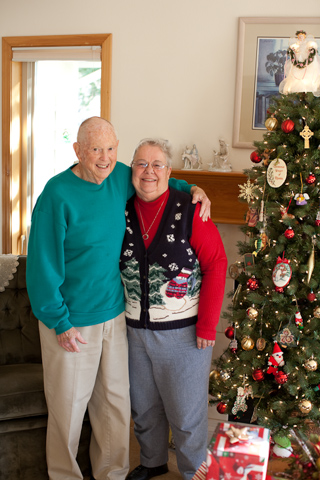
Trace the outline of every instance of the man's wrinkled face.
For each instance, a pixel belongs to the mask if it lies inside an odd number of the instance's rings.
[[[74,149],[79,161],[79,167],[82,179],[92,183],[101,184],[109,175],[113,170],[116,164],[117,158],[117,148],[119,142],[112,127],[108,123],[101,119],[97,118],[92,120],[79,134],[78,142],[74,143]]]

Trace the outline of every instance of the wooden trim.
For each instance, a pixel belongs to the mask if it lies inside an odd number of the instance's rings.
[[[111,114],[111,77],[112,55],[112,37],[113,36],[109,35],[102,44],[101,59],[102,68],[101,71],[101,117],[110,120]]]
[[[236,224],[240,225],[245,224],[245,216],[248,209],[247,203],[240,202],[239,197],[239,184],[244,184],[247,180],[247,176],[240,172],[217,172],[190,170],[172,170],[171,176],[175,178],[185,180],[190,184],[195,184],[203,189],[211,201],[211,218],[214,223],[231,224]]]
[[[112,34],[86,34],[82,35],[35,36],[7,37],[2,37],[2,253],[11,253],[12,231],[11,217],[12,213],[11,194],[12,170],[12,162],[10,140],[11,136],[12,114],[12,49],[21,47],[54,47],[69,46],[94,45],[101,46],[102,52],[101,105],[101,116],[110,121],[111,103],[111,60]]]
[[[11,253],[11,233],[12,229],[11,222],[11,214],[12,210],[11,201],[11,162],[10,133],[10,128],[12,121],[11,103],[12,93],[12,70],[11,66],[12,54],[12,49],[9,43],[3,37],[2,42],[2,251],[5,253]]]

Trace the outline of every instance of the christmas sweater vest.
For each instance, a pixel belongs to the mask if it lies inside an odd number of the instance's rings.
[[[189,242],[191,235],[195,205],[192,204],[190,195],[170,189],[170,194],[156,234],[148,249],[145,248],[136,212],[134,206],[134,197],[127,202],[126,213],[126,230],[120,260],[121,275],[124,286],[126,305],[126,320],[128,325],[137,328],[147,328],[153,330],[165,330],[185,327],[196,323],[197,318],[201,280],[200,266],[195,253]]]

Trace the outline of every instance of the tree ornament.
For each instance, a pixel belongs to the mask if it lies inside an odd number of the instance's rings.
[[[247,282],[247,287],[251,290],[253,291],[259,288],[259,283],[255,276],[252,276]]]
[[[256,347],[258,351],[263,351],[266,345],[266,340],[264,338],[260,337],[259,337],[256,342]]]
[[[292,239],[294,237],[295,233],[292,227],[288,227],[284,233],[285,237],[288,239]]]
[[[261,156],[263,160],[263,163],[266,167],[269,164],[270,156],[277,150],[274,148],[270,149],[265,149],[262,154]]]
[[[270,246],[270,242],[263,228],[260,232],[260,236],[259,236],[258,240],[256,240],[254,244],[256,249],[253,253],[254,257],[255,255],[256,257],[259,252],[260,251],[264,251],[267,246]]]
[[[293,347],[297,346],[295,337],[293,333],[291,331],[289,327],[285,327],[282,331],[280,331],[276,338],[279,343],[280,343],[282,347]]]
[[[216,408],[217,408],[217,410],[220,414],[224,414],[226,412],[227,408],[227,404],[224,402],[219,402]]]
[[[303,399],[305,400],[300,401],[298,405],[298,407],[303,414],[306,414],[310,412],[312,408],[312,404],[309,400]]]
[[[223,382],[224,381],[225,381],[229,379],[230,377],[230,373],[227,371],[222,371],[220,372],[220,376]]]
[[[278,370],[278,368],[284,366],[283,353],[279,346],[277,342],[275,342],[272,355],[269,357],[268,364],[268,369],[266,373],[269,374],[275,374]]]
[[[320,211],[319,209],[316,216],[315,225],[316,226],[320,226]]]
[[[274,188],[277,188],[283,185],[287,177],[287,168],[286,164],[282,159],[278,158],[275,159],[271,161],[269,165],[267,171],[267,180],[269,185]]]
[[[253,185],[250,181],[250,179],[248,179],[246,184],[242,185],[239,185],[240,191],[239,198],[243,198],[247,200],[248,203],[250,203],[250,201],[254,199],[255,195],[255,191],[258,187],[257,185]]]
[[[229,274],[232,279],[237,279],[243,270],[243,265],[241,261],[237,261],[235,262],[229,266]]]
[[[316,176],[312,173],[310,172],[307,178],[306,179],[306,183],[310,185],[315,183],[316,181]]]
[[[244,387],[239,387],[237,390],[237,395],[235,403],[232,409],[232,415],[236,415],[240,409],[243,413],[246,411],[248,407],[246,403],[246,399],[250,396],[253,397],[252,387],[251,386],[248,386]]]
[[[290,119],[286,119],[281,125],[281,129],[286,133],[290,133],[294,130],[295,126],[294,122]]]
[[[209,375],[209,381],[215,381],[219,380],[220,376],[220,372],[217,370],[212,370]]]
[[[229,345],[229,348],[232,353],[236,353],[238,347],[238,343],[236,339],[234,337],[233,341],[232,339]]]
[[[265,122],[265,127],[268,129],[266,130],[272,131],[276,130],[278,126],[278,120],[274,117],[268,117]]]
[[[313,310],[313,314],[315,318],[320,318],[320,306],[318,306]]]
[[[255,381],[259,382],[264,380],[265,376],[263,371],[262,368],[258,368],[253,371],[252,376]]]
[[[288,212],[290,205],[292,201],[292,198],[290,198],[290,200],[287,208],[286,208],[282,206],[280,207],[280,211],[282,219],[292,219],[296,217],[292,214],[289,214]]]
[[[254,305],[251,306],[253,307],[249,307],[246,311],[247,314],[250,319],[253,320],[257,318],[259,313],[258,314],[258,310],[254,308]]]
[[[310,198],[308,194],[306,193],[295,194],[294,198],[296,201],[296,205],[300,206],[305,205],[307,204],[307,200],[311,199]]]
[[[317,361],[312,357],[306,361],[303,366],[308,371],[313,371],[317,370],[318,366]]]
[[[250,154],[250,159],[253,163],[257,163],[256,164],[261,162],[262,160],[262,159],[259,155],[257,151],[255,151]]]
[[[286,383],[288,379],[288,375],[282,371],[276,371],[274,375],[275,380],[278,384],[282,384]]]
[[[308,269],[307,282],[309,285],[311,278],[314,268],[315,260],[315,243],[316,239],[315,236],[313,236],[312,241],[312,250],[309,257],[307,267],[308,265]]]
[[[246,351],[252,350],[254,347],[254,342],[252,338],[248,336],[245,336],[241,341],[241,347]]]
[[[279,289],[283,289],[285,287],[289,284],[292,274],[292,270],[290,265],[289,264],[289,260],[285,258],[283,253],[283,257],[278,257],[277,262],[273,270],[272,277],[272,279],[277,291],[279,292]]]
[[[309,140],[314,134],[306,124],[304,128],[300,133],[300,137],[301,135],[304,140],[304,148],[309,150],[310,146]]]
[[[311,290],[311,292],[307,295],[307,299],[311,302],[312,302],[316,300],[316,296],[313,292],[313,290]]]
[[[304,326],[303,325],[303,320],[300,312],[298,311],[296,311],[295,316],[295,323],[297,327],[299,330],[303,330]]]
[[[234,336],[234,327],[232,326],[228,326],[225,330],[225,335],[228,339],[232,339]]]

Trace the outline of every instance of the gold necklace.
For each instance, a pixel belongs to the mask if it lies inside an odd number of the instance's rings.
[[[165,195],[165,197],[163,201],[160,206],[160,207],[155,216],[147,231],[146,230],[144,224],[142,215],[140,207],[139,201],[137,200],[138,207],[142,225],[144,232],[144,233],[142,236],[143,240],[148,240],[149,236],[148,234],[154,223],[164,203],[166,199],[167,195]]]

